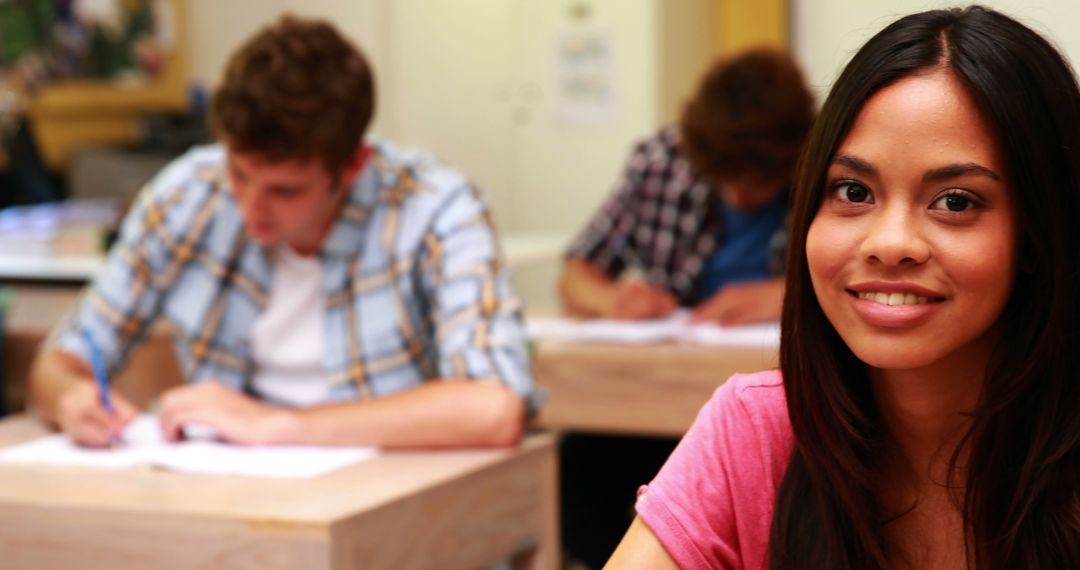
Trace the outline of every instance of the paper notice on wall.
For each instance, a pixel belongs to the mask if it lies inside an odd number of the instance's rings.
[[[557,32],[554,53],[554,110],[558,123],[569,126],[611,126],[617,121],[617,97],[615,67],[615,49],[612,35],[604,30],[592,28],[572,28]]]

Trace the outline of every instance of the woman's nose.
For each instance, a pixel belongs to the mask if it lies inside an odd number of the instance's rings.
[[[873,220],[861,247],[863,257],[868,261],[888,266],[897,266],[905,264],[920,264],[929,260],[930,250],[928,242],[924,239],[922,226],[916,213],[908,206],[899,204],[888,208],[883,208]]]

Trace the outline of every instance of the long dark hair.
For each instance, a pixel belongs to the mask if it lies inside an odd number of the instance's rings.
[[[807,231],[821,203],[826,170],[861,109],[874,93],[906,76],[946,68],[964,84],[997,134],[1007,164],[1019,231],[1019,267],[1011,297],[998,320],[1004,333],[990,364],[972,424],[961,444],[969,453],[963,470],[956,470],[958,453],[952,456],[949,473],[968,473],[961,485],[969,568],[1080,568],[1080,262],[1080,90],[1069,66],[1046,39],[1007,16],[978,6],[961,9],[929,11],[902,18],[875,35],[854,57],[837,80],[810,135],[797,174],[782,326],[781,366],[796,445],[779,490],[770,539],[769,555],[771,568],[883,568],[898,556],[886,539],[887,521],[899,513],[884,513],[877,493],[887,452],[891,451],[871,390],[866,368],[843,342],[822,311],[811,284],[805,252]]]

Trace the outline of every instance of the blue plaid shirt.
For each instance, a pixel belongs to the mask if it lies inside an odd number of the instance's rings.
[[[500,381],[536,407],[520,304],[511,289],[485,202],[466,178],[422,153],[400,149],[384,142],[372,142],[372,158],[350,190],[349,200],[326,238],[320,254],[324,276],[327,345],[322,365],[332,378],[331,401],[341,401],[391,394],[434,378],[468,378]],[[267,250],[246,235],[240,210],[229,190],[224,147],[210,146],[192,150],[165,169],[143,191],[122,226],[119,239],[74,312],[53,333],[50,344],[88,359],[87,347],[79,331],[88,330],[99,346],[109,372],[116,370],[158,317],[170,324],[175,346],[189,381],[215,380],[252,394],[253,359],[250,338],[252,324],[268,302],[272,271]]]

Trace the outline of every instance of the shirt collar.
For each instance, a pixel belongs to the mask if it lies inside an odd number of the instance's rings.
[[[346,257],[355,255],[364,244],[364,232],[369,216],[375,205],[379,189],[382,185],[381,174],[377,162],[377,149],[372,155],[367,164],[348,190],[350,194],[324,241],[321,252],[324,257]]]

